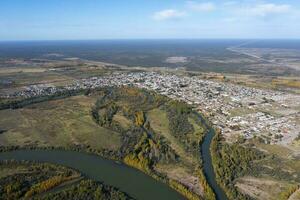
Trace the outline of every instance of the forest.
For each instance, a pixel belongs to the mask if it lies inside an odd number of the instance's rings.
[[[121,133],[123,139],[121,151],[119,154],[125,163],[141,170],[157,179],[167,183],[182,194],[190,199],[198,199],[202,196],[206,199],[214,199],[215,197],[213,192],[207,183],[202,171],[200,153],[200,146],[207,129],[207,127],[202,123],[197,114],[191,107],[182,102],[171,100],[165,97],[146,90],[143,90],[130,87],[125,87],[121,88],[107,88],[102,92],[97,91],[98,98],[91,111],[91,114],[95,122],[101,126]],[[188,171],[199,180],[199,185],[194,187],[202,187],[205,194],[197,195],[189,188],[180,182],[180,179],[174,180],[172,176],[165,172],[163,174],[156,171],[157,166],[169,166],[170,164]],[[129,125],[129,126],[124,125],[126,120]]]
[[[208,184],[203,173],[200,146],[208,129],[197,112],[193,110],[191,106],[179,101],[175,101],[151,91],[129,87],[108,87],[85,91],[76,91],[51,97],[38,97],[10,104],[9,108],[15,108],[7,111],[15,116],[18,110],[35,114],[37,121],[42,120],[47,128],[43,134],[48,134],[52,141],[56,141],[55,146],[47,145],[50,141],[40,141],[23,143],[15,143],[18,145],[6,145],[1,147],[0,151],[7,151],[24,148],[35,149],[60,149],[87,152],[99,155],[105,158],[121,161],[140,170],[158,180],[167,184],[185,196],[200,199],[215,199],[214,193]],[[92,134],[90,138],[80,134],[83,130],[72,129],[68,134],[58,135],[60,130],[64,132],[68,127],[57,118],[68,120],[74,125],[74,120],[78,120],[78,127],[89,125],[86,129],[88,134]],[[65,137],[69,134],[74,138],[80,137],[80,141],[86,141],[74,144],[66,137],[67,145],[61,143],[61,140],[57,140],[58,136]],[[27,195],[34,195],[42,191],[42,187],[34,186]],[[55,184],[68,180],[64,177],[57,176],[50,180]],[[59,125],[64,129],[58,129],[54,133],[52,124],[55,120]],[[43,120],[44,116],[39,115],[47,110],[47,117],[52,119]],[[36,132],[37,138],[46,138],[41,135],[39,127]],[[47,182],[41,182],[42,186],[47,185]],[[50,102],[40,103],[45,100]],[[30,127],[31,131],[36,127]],[[72,113],[65,116],[65,113]]]
[[[242,146],[236,143],[234,144],[230,144],[223,142],[222,136],[220,132],[217,132],[213,139],[210,149],[211,149],[212,159],[217,181],[220,186],[222,187],[226,194],[229,199],[252,199],[246,195],[239,192],[235,186],[235,180],[236,178],[246,174],[250,174],[252,169],[252,165],[253,161],[258,160],[264,158],[264,154],[256,149],[248,148]]]
[[[24,161],[18,161],[8,160],[0,162],[0,199],[6,200],[25,199],[38,199],[42,200],[63,199],[78,199],[82,200],[89,199],[102,200],[106,199],[113,200],[119,200],[132,199],[131,197],[115,188],[105,185],[102,183],[90,180],[86,178],[78,172],[72,169],[57,165],[52,164]]]

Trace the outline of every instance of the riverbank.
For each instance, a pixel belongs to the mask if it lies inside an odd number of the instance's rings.
[[[149,200],[156,199],[160,200],[169,199],[179,200],[184,198],[180,194],[173,190],[167,185],[156,180],[135,169],[122,164],[93,155],[78,152],[58,150],[17,150],[19,151],[4,152],[0,153],[0,160],[9,160],[13,159],[18,161],[27,160],[53,163],[73,168],[79,171],[87,177],[99,181],[103,182],[108,185],[111,185],[127,193],[134,198],[138,199]]]
[[[0,161],[0,199],[31,199],[48,200],[71,199],[86,199],[127,200],[132,200],[132,197],[114,187],[106,185],[99,181],[95,181],[83,176],[80,172],[71,168],[59,165],[42,162],[7,160],[4,161]]]
[[[17,146],[13,146],[9,147],[0,149],[0,158],[1,160],[1,155],[6,154],[13,154],[13,152],[35,152],[33,151],[42,152],[72,152],[82,154],[86,154],[86,155],[98,157],[102,159],[107,159],[118,164],[122,162],[118,157],[115,157],[105,152],[93,150],[94,149],[83,149],[79,147],[70,148],[66,148],[60,147],[62,148],[49,147],[39,148],[33,147],[21,148]],[[215,199],[214,191],[218,199],[222,199],[219,194],[215,192],[219,189],[216,189],[216,184],[212,184],[211,181],[215,178],[213,177],[211,178],[213,172],[212,170],[208,171],[206,170],[209,163],[209,161],[207,161],[207,157],[210,155],[205,152],[209,152],[210,142],[213,135],[211,131],[204,136],[199,139],[202,153],[203,151],[205,155],[202,155],[201,158],[204,158],[202,162],[203,166],[199,170],[199,177],[201,181],[201,184],[205,186],[206,191],[205,195],[205,199]],[[169,180],[165,177],[159,176],[150,171],[145,170],[138,167],[129,163],[124,163],[140,170],[144,173],[157,180],[162,183],[166,184],[170,187],[174,189],[189,199],[200,199],[195,195],[187,188],[179,183],[175,181]],[[23,160],[27,160],[26,157],[18,156]],[[98,181],[103,181],[102,179],[98,179]],[[14,156],[13,159],[17,159]],[[37,161],[43,161],[42,159]],[[49,160],[46,161],[49,162]]]
[[[169,185],[189,199],[205,199],[214,200],[215,197],[205,178],[202,167],[202,162],[200,154],[200,147],[208,129],[190,106],[183,102],[175,101],[150,91],[129,87],[122,87],[118,88],[105,88],[94,91],[90,91],[89,95],[79,95],[40,103],[36,103],[17,109],[0,110],[4,117],[0,122],[5,131],[0,135],[2,151],[27,148],[35,149],[44,148],[49,149],[58,148],[65,150],[88,152],[110,159],[121,161],[138,169],[150,176]]]
[[[205,182],[212,191],[210,191],[214,194],[214,198],[217,200],[226,200],[228,199],[225,193],[221,187],[220,186],[216,179],[216,176],[213,164],[212,159],[211,145],[216,134],[215,130],[214,129],[208,120],[202,114],[198,113],[197,114],[197,115],[201,122],[206,128],[207,129],[207,133],[200,139],[200,153],[202,164],[202,169]]]
[[[214,169],[212,161],[212,155],[210,147],[214,137],[216,133],[215,132],[213,128],[210,128],[208,133],[206,135],[204,141],[201,146],[201,150],[203,163],[203,168],[204,174],[208,183],[213,190],[216,196],[216,199],[219,200],[226,200],[228,199],[225,193],[216,180],[215,170]]]

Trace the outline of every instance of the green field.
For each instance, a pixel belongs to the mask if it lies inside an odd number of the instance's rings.
[[[20,109],[13,110],[9,109],[0,111],[1,120],[0,121],[0,127],[6,132],[0,135],[0,144],[4,146],[10,145],[19,146],[37,146],[41,147],[45,146],[64,147],[69,147],[73,145],[84,144],[89,145],[94,149],[102,148],[114,150],[120,147],[120,134],[104,128],[97,126],[90,115],[90,108],[95,99],[84,96],[78,96],[65,99],[39,103]]]

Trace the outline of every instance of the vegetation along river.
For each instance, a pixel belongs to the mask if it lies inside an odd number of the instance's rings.
[[[203,164],[203,171],[208,183],[214,192],[217,200],[226,200],[228,199],[225,193],[219,185],[218,185],[214,171],[210,149],[210,146],[213,139],[216,133],[214,129],[210,126],[208,124],[201,114],[197,114],[202,123],[208,128],[209,132],[205,135],[204,140],[201,146],[201,153]]]
[[[0,160],[7,160],[11,159],[20,160],[29,160],[59,164],[73,168],[78,170],[88,177],[94,180],[103,182],[105,184],[117,187],[122,191],[139,200],[168,200],[166,199],[175,200],[184,199],[181,195],[164,183],[159,182],[147,175],[135,169],[116,162],[111,160],[101,158],[101,157],[94,155],[72,151],[56,150],[18,150],[15,151],[0,153]]]
[[[114,186],[127,193],[134,198],[144,200],[164,200],[168,199],[172,200],[183,199],[183,197],[178,193],[165,184],[158,181],[143,173],[138,170],[108,159],[104,159],[98,156],[80,152],[59,150],[18,150],[16,151],[6,152],[0,153],[0,160],[12,159],[19,160],[29,160],[53,163],[70,167],[78,170],[86,176],[97,181],[105,182],[103,183]],[[205,137],[201,149],[204,173],[209,184],[215,193],[218,200],[227,200],[226,196],[222,189],[218,185],[216,181],[210,151],[210,144],[216,132],[211,128],[207,135]]]
[[[210,145],[214,136],[216,134],[213,128],[210,128],[208,134],[207,133],[204,139],[204,142],[202,143],[201,150],[203,162],[203,170],[208,183],[213,190],[216,196],[216,199],[219,200],[227,200],[227,198],[224,192],[217,183],[213,167],[212,162],[212,160],[210,152]]]

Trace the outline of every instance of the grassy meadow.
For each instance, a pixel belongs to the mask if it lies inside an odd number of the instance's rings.
[[[95,99],[85,96],[77,96],[69,98],[44,102],[35,104],[19,109],[9,109],[0,111],[1,120],[0,121],[0,128],[6,131],[0,135],[0,144],[4,146],[22,146],[35,145],[41,147],[45,146],[64,147],[80,144],[84,144],[89,145],[93,148],[104,148],[114,150],[120,147],[120,134],[101,127],[94,123],[90,114],[90,108]]]

